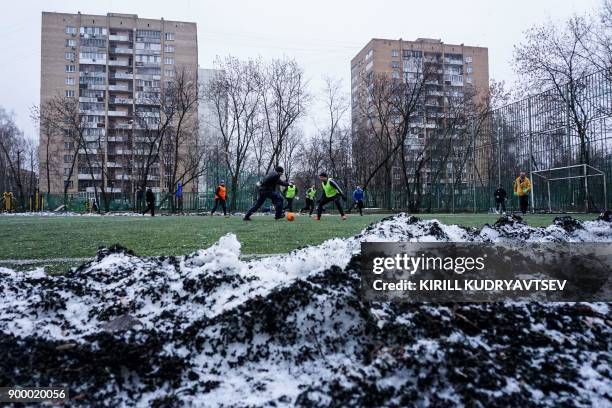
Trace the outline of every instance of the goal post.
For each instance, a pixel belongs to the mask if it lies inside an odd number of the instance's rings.
[[[607,182],[605,172],[587,164],[572,165],[532,171],[532,195],[533,199],[532,208],[536,212],[536,204],[543,200],[548,212],[567,212],[567,208],[575,211],[580,207],[576,202],[576,195],[582,198],[584,211],[588,213],[589,209],[607,210]],[[601,186],[594,184],[589,180],[601,181]],[[553,190],[556,194],[556,199],[553,206]],[[602,204],[597,207],[596,200]]]

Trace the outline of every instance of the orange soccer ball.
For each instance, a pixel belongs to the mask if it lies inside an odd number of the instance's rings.
[[[288,212],[286,217],[288,221],[293,221],[295,220],[295,216],[293,212]]]

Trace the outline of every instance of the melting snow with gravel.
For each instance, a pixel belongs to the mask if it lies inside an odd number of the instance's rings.
[[[0,268],[0,383],[27,386],[67,385],[72,396],[87,404],[150,406],[154,404],[212,406],[295,405],[304,406],[425,406],[456,405],[515,406],[520,404],[549,406],[566,405],[588,406],[609,404],[612,397],[611,318],[608,304],[528,303],[461,304],[367,303],[359,295],[360,244],[367,241],[522,242],[612,242],[612,223],[603,220],[582,222],[563,217],[547,228],[534,228],[512,219],[500,219],[495,225],[471,230],[401,214],[376,222],[354,237],[330,240],[283,255],[248,261],[240,259],[240,244],[232,233],[225,236],[212,246],[183,257],[140,257],[123,248],[115,247],[99,251],[95,259],[61,276],[49,276],[41,268],[26,272]]]

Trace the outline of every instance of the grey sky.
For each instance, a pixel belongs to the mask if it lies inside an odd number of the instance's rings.
[[[324,74],[342,78],[346,92],[350,92],[350,60],[372,37],[414,40],[418,37],[440,38],[445,42],[489,47],[490,76],[498,80],[514,81],[514,75],[509,64],[513,45],[521,40],[523,30],[535,23],[564,18],[575,12],[591,10],[599,6],[599,0],[468,0],[420,1],[408,0],[328,0],[290,1],[284,0],[236,1],[182,0],[163,1],[149,0],[5,1],[0,17],[0,50],[2,62],[0,66],[0,105],[16,114],[17,123],[29,136],[38,137],[29,117],[29,107],[39,103],[40,71],[40,24],[42,11],[101,14],[112,12],[137,14],[141,17],[191,21],[198,24],[199,65],[210,68],[216,56],[232,55],[243,58],[260,56],[265,59],[285,55],[295,58],[303,67],[310,82],[311,93],[320,94]],[[315,130],[314,122],[324,125],[320,101],[310,108],[310,116],[303,125],[308,133]]]

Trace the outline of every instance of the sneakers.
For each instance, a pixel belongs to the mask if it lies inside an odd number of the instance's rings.
[[[318,221],[320,221],[320,216],[317,216],[313,217],[313,220]]]
[[[347,220],[347,215],[345,214],[346,215],[342,215],[341,218],[343,220]]]

